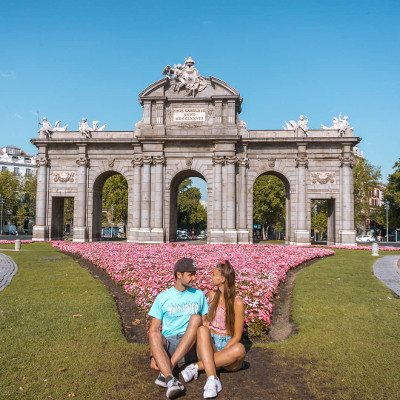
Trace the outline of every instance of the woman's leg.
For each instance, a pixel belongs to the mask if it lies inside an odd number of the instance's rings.
[[[201,365],[201,369],[199,366],[199,369],[205,370],[207,377],[212,376],[217,377],[216,371],[216,367],[214,361],[214,350],[209,329],[204,326],[198,327],[197,336],[197,354],[200,361],[197,365]]]
[[[214,353],[214,363],[216,368],[223,368],[228,371],[236,371],[240,369],[245,358],[246,354],[244,346],[240,343],[236,343],[228,348],[225,348],[222,350]],[[197,363],[199,371],[204,369],[204,365],[200,356],[200,361]]]

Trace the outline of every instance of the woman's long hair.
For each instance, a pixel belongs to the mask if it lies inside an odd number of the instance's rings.
[[[225,260],[217,265],[216,268],[218,268],[222,276],[225,277],[224,288],[225,309],[226,317],[225,324],[227,330],[231,336],[234,334],[234,324],[235,320],[234,307],[234,303],[236,295],[235,282],[235,272],[229,261]],[[222,292],[218,289],[215,294],[213,299],[211,303],[208,315],[208,321],[210,322],[214,320],[219,301]]]

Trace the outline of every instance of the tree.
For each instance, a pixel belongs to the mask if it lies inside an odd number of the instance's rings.
[[[202,230],[206,229],[207,223],[207,213],[206,211],[200,202],[201,196],[200,188],[192,187],[192,180],[188,177],[179,185],[178,192],[177,206],[178,216],[178,227],[187,228],[192,228],[196,230]]]
[[[4,201],[3,210],[3,221],[8,220],[6,219],[12,220],[16,214],[20,197],[20,182],[18,178],[12,173],[8,171],[0,172],[0,193],[3,197]]]
[[[111,210],[111,205],[113,205],[113,218],[114,222],[127,224],[128,214],[128,185],[126,179],[122,175],[118,174],[110,177],[105,183],[103,189],[103,198],[102,202],[103,209]]]
[[[395,162],[394,167],[393,165],[394,172],[388,176],[388,183],[384,191],[384,200],[389,202],[389,226],[393,229],[400,228],[400,157],[399,160]],[[387,210],[383,210],[385,216],[386,211]],[[384,225],[386,225],[386,221],[385,219]]]
[[[313,240],[322,240],[323,236],[327,230],[327,216],[328,204],[326,200],[311,200],[311,230],[315,230],[316,236]]]
[[[263,239],[266,238],[265,232],[269,227],[275,230],[283,230],[285,223],[285,208],[286,190],[282,181],[277,177],[269,175],[262,175],[254,182],[253,197],[253,218],[254,222],[262,225]]]
[[[353,170],[354,184],[354,215],[355,225],[358,231],[362,231],[364,228],[366,219],[372,219],[377,208],[377,207],[369,205],[370,192],[379,185],[381,178],[381,172],[380,167],[374,166],[365,159],[361,157],[355,156],[355,162]]]

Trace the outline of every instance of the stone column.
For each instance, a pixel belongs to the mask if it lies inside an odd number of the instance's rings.
[[[225,187],[226,194],[224,197],[224,201],[226,209],[226,229],[236,229],[236,168],[237,156],[231,156],[226,158],[227,178],[227,183]]]
[[[73,237],[73,242],[84,242],[88,240],[87,213],[87,173],[88,159],[86,156],[86,146],[80,146],[79,151],[79,157],[76,162],[78,166],[77,181],[77,196],[75,200],[75,210],[76,220],[74,224]]]
[[[210,236],[209,239],[210,242],[219,243],[223,243],[222,216],[222,165],[224,162],[224,156],[213,156],[213,190],[212,197],[213,201],[212,208],[212,225],[209,229]]]
[[[41,241],[48,240],[47,210],[47,183],[48,167],[49,161],[47,157],[47,148],[39,148],[39,157],[36,161],[37,167],[37,184],[36,207],[36,218],[35,225],[33,228],[33,236],[32,240],[37,241]]]
[[[298,147],[298,157],[296,158],[297,176],[297,208],[296,213],[297,217],[295,235],[295,244],[300,245],[305,245],[310,244],[310,234],[307,228],[306,219],[307,210],[306,207],[307,202],[306,197],[306,170],[308,167],[308,160],[306,150],[306,145],[300,144]]]
[[[141,225],[141,171],[143,163],[143,158],[137,155],[131,162],[134,169],[133,183],[132,192],[132,209],[133,207],[132,216],[132,228],[130,229],[130,233],[128,241],[134,242],[138,241],[138,233],[140,229]]]
[[[343,156],[341,157],[342,179],[341,185],[342,213],[342,218],[341,229],[339,233],[340,239],[340,243],[344,245],[355,245],[356,243],[355,236],[356,238],[356,233],[354,229],[354,214],[353,183],[353,157],[350,145],[343,145]]]
[[[156,156],[152,158],[155,165],[155,173],[154,196],[154,210],[155,214],[154,219],[154,226],[152,230],[152,242],[164,242],[163,216],[163,198],[164,190],[163,177],[165,158],[164,156]]]
[[[151,171],[150,171],[152,160],[152,156],[144,156],[143,159],[143,163],[141,181],[142,190],[141,205],[141,230],[145,230],[150,232],[150,225],[151,193]],[[147,240],[142,238],[141,240]]]
[[[151,101],[144,101],[143,108],[143,124],[146,125],[150,125],[151,123]]]
[[[238,222],[238,243],[249,243],[250,236],[250,232],[247,225],[247,178],[248,158],[244,154],[239,160],[239,187]]]

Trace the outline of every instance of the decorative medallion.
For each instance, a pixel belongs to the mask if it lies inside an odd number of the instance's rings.
[[[65,171],[56,171],[54,172],[53,173],[53,182],[56,183],[75,183],[75,172]]]
[[[335,172],[311,172],[311,183],[314,184],[335,184]]]

